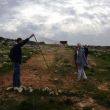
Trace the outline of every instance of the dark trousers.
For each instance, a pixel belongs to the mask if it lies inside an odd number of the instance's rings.
[[[20,87],[21,83],[20,82],[20,64],[19,63],[15,63],[14,61],[13,66],[13,71],[14,69],[13,76],[13,87]]]

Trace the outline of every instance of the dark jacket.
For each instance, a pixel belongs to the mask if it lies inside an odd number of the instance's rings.
[[[87,57],[89,52],[87,47],[84,47],[85,53],[86,59]]]
[[[21,47],[26,44],[29,40],[29,38],[28,38],[24,40],[20,43],[15,44],[11,49],[9,55],[10,58],[12,62],[17,63],[19,63],[20,65],[22,58],[22,52]]]

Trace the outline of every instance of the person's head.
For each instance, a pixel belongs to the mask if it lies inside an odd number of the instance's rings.
[[[84,47],[87,47],[87,45],[84,45]]]
[[[81,44],[79,43],[77,43],[77,47],[80,48],[81,46]]]
[[[16,41],[18,43],[22,42],[22,38],[17,38]]]

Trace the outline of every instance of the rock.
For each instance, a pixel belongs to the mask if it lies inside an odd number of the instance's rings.
[[[9,91],[15,89],[12,87],[7,87],[7,89],[5,90]]]
[[[54,92],[56,93],[54,94],[58,96],[59,95],[58,92]]]
[[[64,92],[62,90],[58,90],[58,93],[62,94],[60,93]]]
[[[52,90],[47,87],[46,86],[43,90],[42,88],[42,91],[50,91]]]
[[[31,87],[28,88],[30,93],[33,92],[33,88]]]
[[[20,94],[23,90],[23,88],[22,87],[14,87],[14,90],[19,92]]]
[[[48,93],[50,94],[48,95],[54,95],[55,94],[54,91],[52,91]]]
[[[22,85],[22,86],[19,87],[23,88],[26,92],[27,88],[27,87]]]

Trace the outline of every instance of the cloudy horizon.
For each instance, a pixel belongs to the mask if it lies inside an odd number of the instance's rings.
[[[39,40],[45,39],[43,40],[47,39],[54,42],[61,40],[67,40],[69,43],[74,45],[78,43],[93,45],[110,45],[110,1],[108,0],[99,0],[101,1],[95,0],[45,0],[0,0],[0,36],[6,37],[9,38],[15,38],[20,37],[25,38],[31,34],[31,33],[35,33],[35,34]]]

